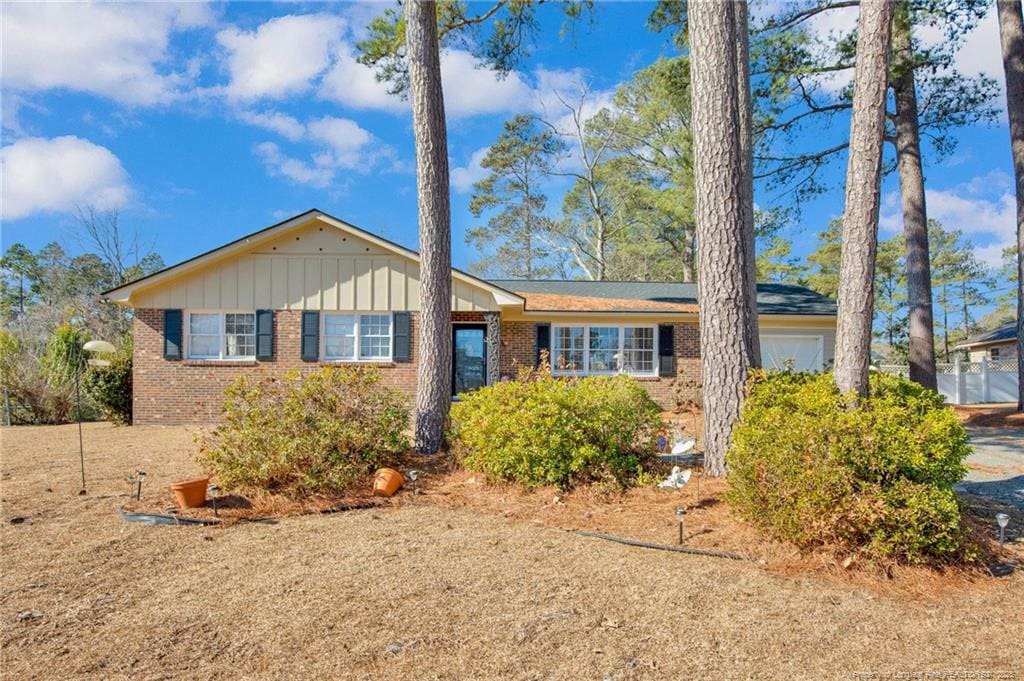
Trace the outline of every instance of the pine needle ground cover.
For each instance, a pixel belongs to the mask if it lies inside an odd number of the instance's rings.
[[[981,671],[1021,673],[1017,632],[1024,628],[1024,577],[949,587],[929,596],[911,597],[805,575],[780,575],[753,561],[725,561],[636,549],[572,535],[556,528],[570,523],[568,514],[535,523],[542,503],[581,517],[599,501],[569,494],[556,504],[550,488],[525,494],[487,485],[487,503],[496,508],[504,496],[513,516],[457,505],[413,504],[334,515],[284,518],[277,525],[240,524],[224,529],[153,527],[121,523],[114,510],[127,495],[126,473],[142,466],[152,487],[196,473],[193,436],[186,428],[122,428],[90,423],[85,428],[89,496],[77,497],[77,432],[73,426],[0,429],[2,490],[0,537],[0,643],[5,676],[12,678],[475,678],[622,679],[739,678],[850,679],[854,672]],[[600,517],[641,513],[629,499],[652,491],[639,489],[602,501]],[[664,541],[661,517],[650,535]]]

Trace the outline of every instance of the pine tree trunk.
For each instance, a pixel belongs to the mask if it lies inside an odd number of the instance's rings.
[[[1012,153],[1016,187],[1018,296],[1017,317],[1018,399],[1017,410],[1024,411],[1024,30],[1020,0],[997,0],[997,4],[1007,95],[1007,102]]]
[[[896,106],[896,142],[906,253],[905,261],[907,285],[909,352],[909,378],[927,388],[937,390],[931,279],[925,192],[918,125],[918,109],[912,61],[911,30],[908,4],[905,0],[897,6],[893,24],[893,58],[899,71],[892,85]]]
[[[738,0],[733,5],[735,28],[737,71],[737,109],[738,113],[741,174],[742,205],[744,224],[744,271],[747,300],[750,310],[748,314],[748,331],[750,350],[750,366],[761,367],[757,303],[756,250],[754,227],[753,188],[753,140],[752,136],[753,116],[750,86],[748,10],[747,0]]]
[[[416,150],[420,248],[420,300],[418,362],[418,378],[415,408],[415,449],[422,453],[436,453],[442,445],[444,427],[451,402],[451,267],[449,175],[445,116],[439,58],[435,2],[422,0],[407,0],[405,4],[408,66],[413,117],[413,128]]]
[[[748,289],[744,263],[746,225],[743,206],[742,165],[739,141],[740,125],[738,118],[735,25],[731,0],[708,1],[689,4],[689,17],[692,69],[692,108],[695,172],[701,355],[705,426],[705,470],[712,475],[724,475],[725,455],[730,442],[733,424],[738,416],[752,353],[750,335]]]
[[[894,5],[888,0],[866,0],[860,3],[848,167],[847,171],[840,275],[834,376],[840,390],[862,396],[867,394],[873,310],[873,289],[877,242],[881,171],[892,11]]]

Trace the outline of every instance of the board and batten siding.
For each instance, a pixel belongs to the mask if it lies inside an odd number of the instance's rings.
[[[134,296],[133,305],[140,308],[334,310],[377,311],[419,311],[419,264],[412,259],[401,256],[347,233],[314,225],[270,243],[260,245],[251,251],[232,256],[139,292]],[[455,279],[452,288],[452,311],[492,311],[500,309],[490,292]]]

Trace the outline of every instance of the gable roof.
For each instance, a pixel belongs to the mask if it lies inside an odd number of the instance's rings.
[[[963,349],[975,346],[1012,341],[1017,338],[1017,322],[1014,321],[992,330],[975,335],[967,339],[956,346],[956,349]]]
[[[316,219],[348,232],[384,249],[419,262],[419,253],[353,225],[318,209],[314,208],[280,222],[234,240],[228,243],[148,275],[105,291],[101,295],[103,299],[113,302],[127,302],[134,292],[153,286],[185,272],[202,267],[211,262],[232,256],[259,243],[266,242]],[[522,297],[495,284],[457,269],[452,268],[453,278],[480,287],[494,294],[499,304],[519,304],[523,302]]]
[[[698,305],[698,288],[696,283],[670,282],[653,282],[534,280],[490,280],[497,285],[525,297],[527,310],[572,311],[657,312],[661,311],[696,312]],[[829,298],[805,287],[787,284],[763,283],[757,285],[758,313],[768,315],[799,315],[836,316],[836,303]],[[594,307],[584,307],[591,300]]]

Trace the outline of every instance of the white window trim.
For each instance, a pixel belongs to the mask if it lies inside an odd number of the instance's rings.
[[[823,371],[825,366],[824,347],[824,334],[787,334],[783,333],[779,334],[761,330],[759,333],[759,342],[764,338],[795,340],[817,340],[817,361],[819,368],[811,370],[814,371]]]
[[[393,362],[394,352],[394,312],[352,311],[333,311],[320,313],[319,342],[319,356],[323,362],[346,363],[384,363]],[[361,350],[361,340],[360,331],[361,319],[362,315],[385,316],[389,317],[389,354],[384,356],[365,358],[359,357]],[[326,353],[326,321],[328,316],[345,316],[354,318],[354,356],[350,358],[336,357],[328,357]]]
[[[185,359],[197,361],[251,362],[256,360],[255,350],[258,340],[256,330],[256,310],[239,309],[213,310],[205,309],[185,310],[183,325],[183,332],[185,348]],[[224,354],[226,345],[225,340],[226,314],[252,314],[254,321],[254,354],[243,356],[228,356]],[[192,314],[215,314],[219,315],[218,334],[218,356],[193,356],[191,349],[191,318]]]
[[[581,324],[563,323],[551,325],[550,353],[552,364],[552,374],[564,376],[606,376],[624,374],[641,378],[658,378],[660,374],[658,324]],[[618,329],[618,348],[616,352],[617,358],[621,358],[625,351],[625,329],[647,328],[652,330],[653,338],[653,372],[643,372],[627,371],[623,369],[615,371],[591,371],[589,366],[591,350],[589,344],[590,328],[611,328]],[[584,344],[583,349],[584,366],[582,370],[560,370],[553,363],[556,346],[557,330],[562,328],[582,328]]]

